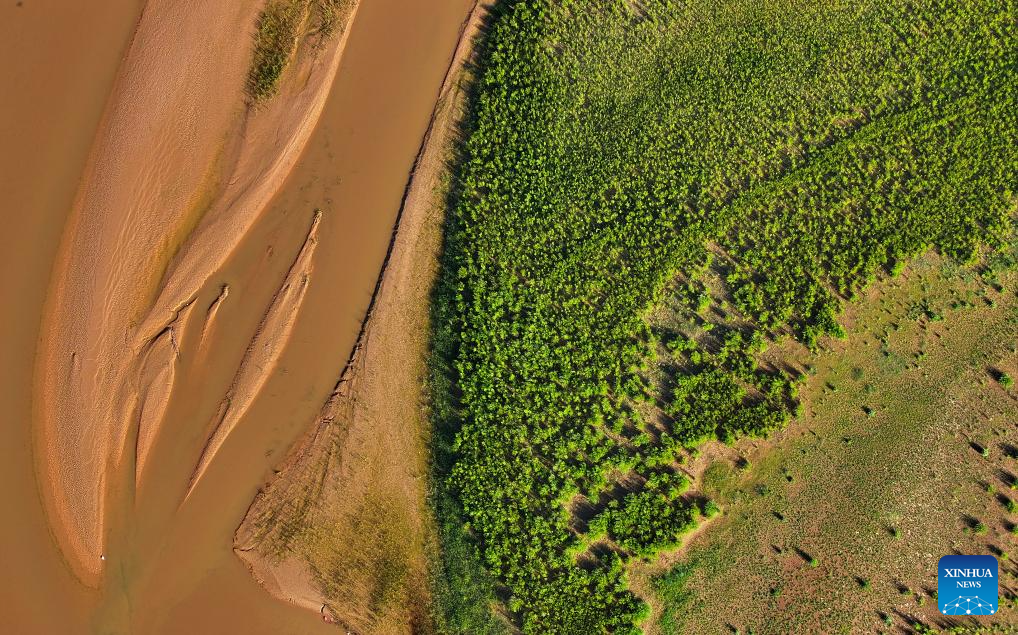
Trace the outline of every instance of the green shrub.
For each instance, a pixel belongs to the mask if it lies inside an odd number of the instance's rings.
[[[712,518],[720,513],[721,509],[719,505],[713,500],[708,500],[704,503],[703,514],[707,519]]]

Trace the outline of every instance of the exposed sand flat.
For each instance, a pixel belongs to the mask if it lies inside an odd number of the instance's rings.
[[[70,266],[56,260],[62,233],[66,245],[79,221],[88,178],[115,112],[114,86],[119,93],[145,4],[151,13],[159,0],[115,0],[89,5],[29,1],[0,5],[0,46],[15,63],[0,71],[9,90],[0,101],[1,187],[8,232],[0,283],[11,302],[0,308],[0,319],[10,340],[0,361],[0,396],[9,425],[2,426],[5,509],[18,521],[3,524],[2,559],[11,573],[0,591],[0,632],[229,633],[269,634],[334,632],[321,613],[271,598],[232,549],[232,536],[261,484],[298,439],[334,386],[337,368],[355,341],[385,256],[396,214],[469,0],[375,0],[360,7],[321,118],[289,176],[220,269],[203,286],[169,332],[158,330],[127,374],[137,384],[138,402],[127,418],[121,469],[107,469],[102,571],[97,588],[88,588],[68,567],[70,551],[53,512],[52,484],[43,470],[53,462],[41,455],[41,415],[49,400],[42,389],[44,341],[53,329],[52,318],[43,323],[45,299],[52,316],[56,281]],[[324,209],[313,275],[291,337],[275,369],[185,505],[179,504],[220,404],[257,329],[303,243],[313,209]],[[240,95],[226,128],[184,182],[178,166],[167,160],[154,178],[174,187],[193,187],[180,221],[151,254],[127,248],[122,269],[148,269],[135,307],[97,296],[94,304],[130,312],[134,323],[144,322],[185,245],[231,179],[247,112]],[[291,65],[275,99],[287,99],[305,78]],[[235,48],[250,52],[252,24],[231,35]],[[147,153],[127,146],[106,154],[132,153],[125,166]],[[131,325],[120,341],[129,345],[138,328]],[[160,28],[186,31],[175,17]],[[280,584],[291,590],[301,586],[288,577]],[[233,85],[216,69],[223,91]],[[304,7],[312,0],[278,0]],[[190,60],[163,51],[185,67]],[[306,580],[305,588],[317,593],[317,581]],[[166,147],[183,144],[168,134]],[[123,137],[148,142],[130,130]],[[82,353],[76,373],[89,363]],[[120,218],[120,210],[102,212]]]
[[[256,108],[247,107],[244,88],[251,57],[249,40],[263,3],[210,0],[149,0],[117,77],[55,264],[37,361],[37,446],[46,503],[57,537],[73,569],[83,581],[95,585],[101,577],[105,514],[115,471],[133,466],[143,467],[172,390],[176,362],[175,329],[200,290],[227,259],[288,174],[318,120],[349,31],[321,43],[305,40],[283,78],[278,97]],[[136,431],[138,456],[126,454]]]
[[[316,211],[306,240],[289,271],[281,287],[273,299],[257,332],[241,362],[230,388],[221,404],[219,418],[192,475],[185,500],[193,490],[226,439],[246,412],[276,366],[283,348],[289,339],[311,277],[313,256],[318,243],[317,234],[322,215],[320,211]],[[213,308],[217,307],[224,295],[220,295]]]
[[[177,371],[177,363],[180,353],[178,334],[186,329],[194,310],[194,303],[192,302],[178,312],[177,318],[160,333],[146,350],[141,363],[138,388],[141,399],[138,407],[136,459],[135,479],[139,481],[144,470],[146,460],[165,413],[172,392]]]
[[[207,351],[207,344],[213,328],[216,323],[216,318],[223,303],[229,296],[229,284],[224,284],[221,288],[220,293],[209,307],[206,313],[206,317],[203,324],[199,344],[199,353],[202,354]]]
[[[229,176],[215,202],[181,248],[180,254],[171,264],[156,302],[135,333],[135,346],[142,346],[172,318],[180,307],[190,300],[235,249],[247,230],[275,193],[293,167],[319,119],[351,29],[345,28],[339,36],[331,39],[322,47],[317,40],[305,42],[288,72],[278,94],[269,101],[249,110],[244,121]],[[353,22],[359,5],[356,1],[344,19]]]
[[[424,361],[427,351],[429,293],[436,273],[443,215],[441,178],[462,105],[461,77],[487,8],[477,3],[466,21],[408,185],[390,250],[373,301],[352,355],[333,391],[304,439],[290,453],[277,475],[254,501],[236,535],[235,548],[254,575],[274,596],[323,613],[354,632],[406,633],[427,620],[427,559],[425,549],[431,533],[425,509],[428,423],[423,408]],[[308,581],[313,581],[315,594],[308,595]]]
[[[309,578],[307,568],[299,558],[288,557],[271,566],[264,561],[252,562],[249,570],[258,582],[275,597],[281,598],[299,607],[319,613],[323,616],[323,621],[333,623],[337,621],[321,600],[321,595],[313,580]]]

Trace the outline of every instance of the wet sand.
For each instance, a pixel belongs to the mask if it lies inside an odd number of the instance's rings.
[[[256,167],[241,167],[239,176],[257,176],[243,192],[258,200],[240,206],[259,211],[206,232],[203,223],[225,220],[237,199],[188,218],[224,154],[209,142],[184,176],[163,165],[134,179],[143,200],[179,209],[171,244],[131,245],[134,234],[106,234],[70,229],[59,257],[56,248],[68,210],[88,208],[88,189],[96,174],[84,165],[106,96],[111,94],[118,58],[131,35],[136,5],[102,24],[123,28],[117,48],[104,30],[107,58],[94,57],[93,80],[106,79],[96,91],[90,124],[81,113],[89,108],[69,99],[67,83],[48,87],[55,111],[73,112],[64,134],[81,140],[77,155],[62,144],[51,150],[67,167],[62,200],[30,201],[37,193],[21,185],[24,202],[13,212],[18,193],[3,200],[7,214],[49,212],[21,229],[39,251],[17,256],[18,267],[3,278],[5,297],[24,297],[29,306],[0,315],[18,338],[19,353],[3,361],[5,412],[19,413],[10,446],[17,455],[1,462],[17,513],[25,513],[28,522],[1,530],[35,551],[10,559],[38,583],[1,589],[4,603],[26,607],[3,615],[21,632],[81,632],[83,624],[98,632],[335,632],[316,615],[270,598],[232,552],[233,533],[257,491],[328,394],[356,336],[378,274],[406,182],[466,10],[466,2],[365,0],[355,19],[318,125],[293,167],[249,150]],[[56,289],[78,286],[71,299],[104,319],[68,329],[50,327],[49,338],[77,338],[98,347],[99,372],[112,387],[120,377],[138,376],[130,404],[102,400],[112,389],[90,387],[71,410],[84,427],[63,426],[74,433],[39,444],[41,451],[77,452],[74,436],[93,426],[83,439],[97,443],[102,428],[115,431],[108,446],[88,443],[77,474],[63,475],[65,493],[51,507],[82,506],[54,525],[46,522],[39,499],[53,494],[45,478],[31,493],[30,432],[32,351],[52,261],[56,272],[95,245],[94,236],[110,236],[115,262],[91,258],[107,282],[58,282]],[[217,415],[299,253],[317,209],[323,212],[313,259],[314,275],[286,323],[286,334],[244,408],[183,505],[190,479],[214,430]],[[81,364],[94,363],[91,356],[51,343],[44,345],[40,363],[45,368],[35,396],[43,423],[74,418],[49,412],[38,402],[68,389],[61,373],[93,377]],[[27,164],[13,171],[37,186],[53,179],[51,163]],[[103,504],[102,488],[66,487],[68,480],[104,479],[115,495]],[[220,106],[216,130],[230,130],[236,108]],[[250,195],[261,183],[285,180],[281,191]],[[243,147],[225,150],[233,166],[245,165]],[[140,427],[144,470],[133,469]],[[239,23],[252,19],[246,4],[230,16]],[[84,564],[75,571],[95,592],[70,575],[75,556]],[[117,361],[118,342],[137,361]],[[53,28],[56,7],[35,28]],[[51,474],[55,459],[42,456],[42,475]],[[29,127],[25,143],[38,145],[39,130]],[[59,289],[51,299],[51,313],[64,305]],[[151,209],[141,209],[134,227],[146,223]],[[78,36],[84,50],[103,48]],[[72,205],[80,173],[84,189]],[[58,542],[72,557],[62,564]],[[137,205],[134,195],[124,194],[125,205]],[[169,173],[171,188],[159,189]],[[115,185],[119,171],[105,178]]]
[[[349,631],[361,633],[414,633],[414,624],[428,624],[430,600],[428,564],[437,540],[426,502],[430,428],[424,392],[429,333],[429,299],[438,268],[445,197],[443,178],[462,114],[466,69],[487,8],[477,1],[466,20],[412,172],[384,268],[353,355],[307,434],[253,503],[237,533],[236,549],[256,576],[273,595],[307,608],[316,609]]]
[[[214,0],[148,0],[118,75],[55,263],[37,363],[37,451],[50,515],[67,559],[85,584],[98,585],[104,572],[107,514],[133,495],[116,481],[126,469],[139,481],[151,443],[158,435],[181,367],[180,347],[197,294],[233,252],[288,175],[317,122],[345,44],[347,33],[300,46],[281,80],[276,98],[255,108],[248,105],[244,87],[251,63],[250,47],[236,47],[237,33],[253,37],[261,7],[260,2],[224,3]]]

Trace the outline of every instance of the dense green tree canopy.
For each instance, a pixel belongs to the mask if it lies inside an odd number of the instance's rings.
[[[795,404],[792,377],[758,370],[753,357],[776,332],[790,332],[811,346],[824,335],[838,335],[841,303],[879,274],[932,247],[964,261],[1005,235],[1014,211],[1018,137],[1018,14],[1014,1],[894,0],[638,0],[521,0],[502,4],[486,39],[448,226],[444,274],[436,300],[436,349],[446,356],[452,371],[435,384],[452,412],[450,466],[441,486],[452,493],[494,579],[503,586],[512,618],[528,633],[631,632],[647,609],[628,589],[623,561],[672,545],[698,515],[675,475],[674,454],[707,438],[765,433],[786,423]],[[721,328],[658,344],[646,319],[677,278],[689,282],[680,300],[699,315],[718,306],[701,281],[708,270],[721,274],[730,300]],[[659,396],[643,379],[643,368],[662,347],[674,358],[674,374]],[[632,402],[642,398],[663,399],[664,433],[641,420]],[[570,510],[580,500],[594,508],[589,523],[577,522]]]

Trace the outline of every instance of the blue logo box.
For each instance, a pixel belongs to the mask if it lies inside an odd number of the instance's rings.
[[[949,555],[941,558],[938,564],[939,577],[938,582],[938,607],[943,615],[994,615],[998,607],[998,578],[999,568],[997,558],[987,555]]]

